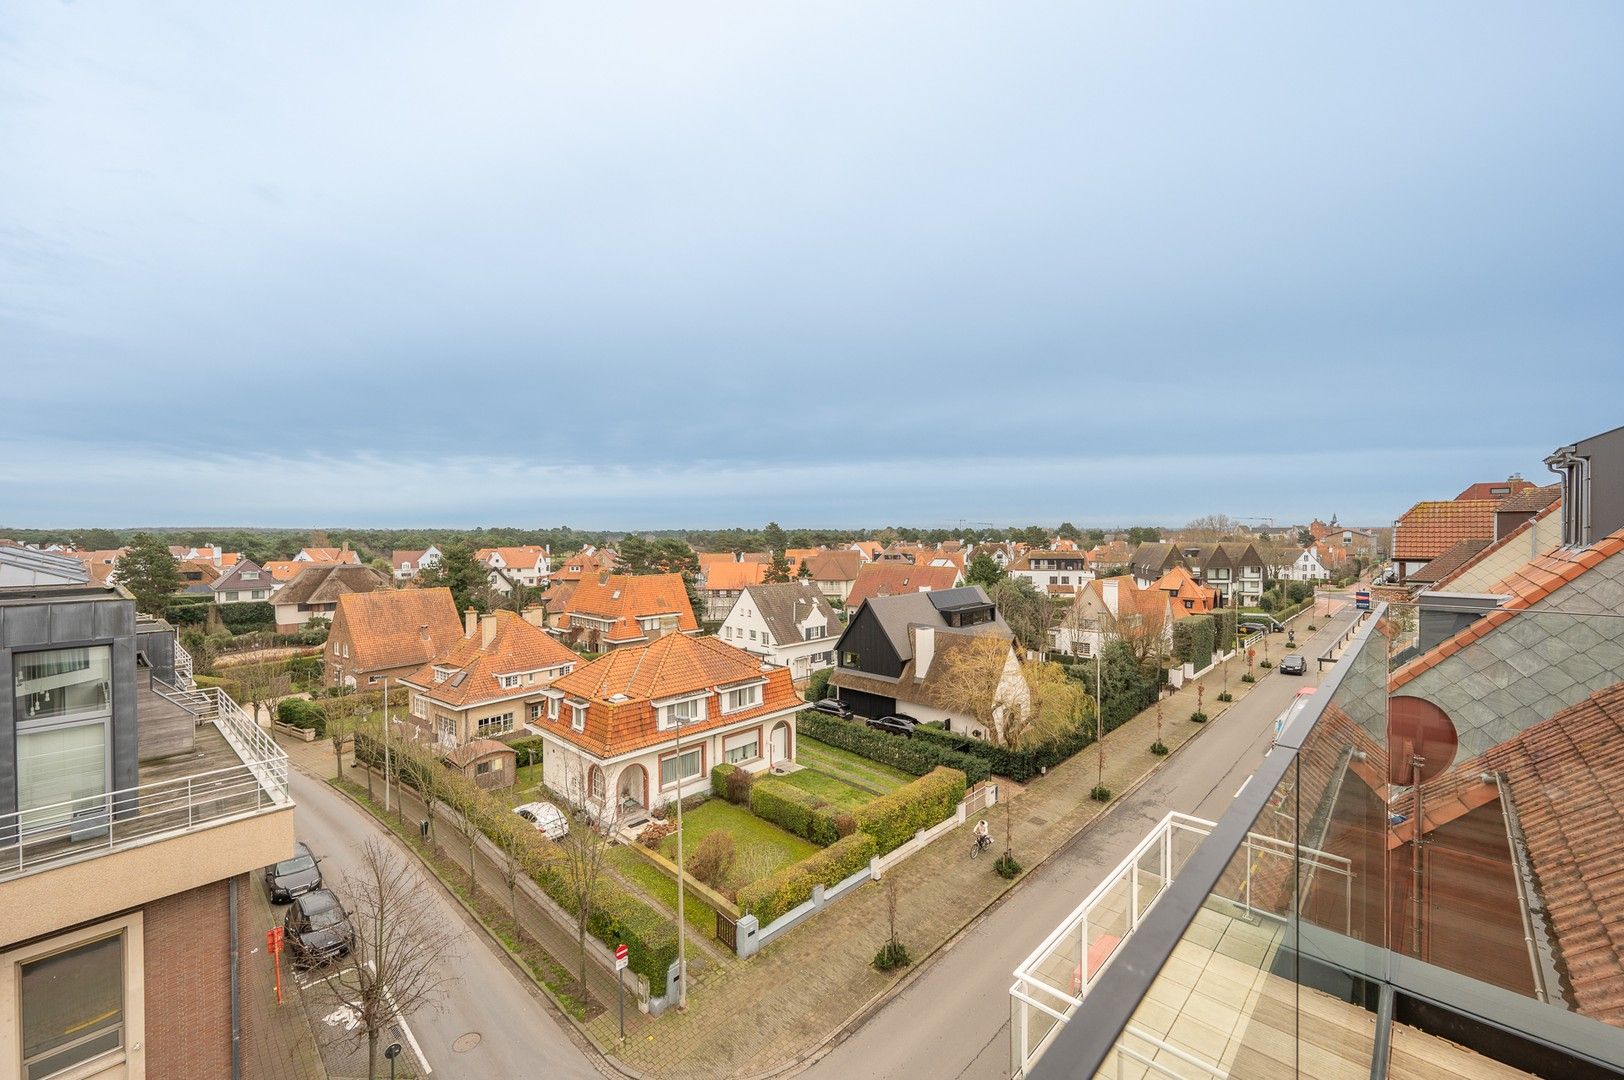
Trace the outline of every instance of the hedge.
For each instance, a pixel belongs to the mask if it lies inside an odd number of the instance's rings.
[[[1216,625],[1211,615],[1191,615],[1175,622],[1173,630],[1173,651],[1175,659],[1184,664],[1189,664],[1196,671],[1200,671],[1211,665],[1217,630]]]
[[[894,767],[916,776],[922,776],[938,766],[945,766],[962,771],[971,784],[987,779],[992,771],[986,760],[951,748],[937,741],[918,737],[908,738],[875,731],[858,722],[840,719],[812,710],[804,710],[797,715],[797,732],[820,741]]]
[[[815,795],[777,779],[765,776],[751,783],[748,806],[753,814],[822,846],[829,846],[840,838],[836,818],[840,811]],[[713,769],[713,789],[716,781]]]
[[[967,786],[965,774],[957,770],[939,766],[924,776],[858,808],[854,813],[859,831],[875,837],[879,854],[886,854],[910,840],[916,832],[934,825],[951,816],[963,798]]]
[[[219,605],[221,618],[224,625],[234,633],[242,633],[264,630],[275,631],[275,607],[264,600]]]
[[[1025,782],[1040,774],[1043,769],[1055,767],[1093,743],[1092,724],[1077,728],[1065,737],[1031,749],[1011,749],[929,725],[921,725],[915,729],[915,740],[923,737],[956,751],[985,761],[993,773],[1020,782]]]
[[[1237,620],[1236,611],[1232,606],[1212,613],[1215,627],[1215,649],[1219,652],[1231,652],[1235,649]]]
[[[314,730],[319,738],[325,736],[326,716],[320,705],[312,701],[295,698],[287,698],[280,702],[277,709],[277,720],[286,725],[302,729]]]
[[[711,771],[711,788],[713,796],[727,800],[727,782],[729,777],[738,770],[738,766],[723,762],[713,767]]]
[[[738,890],[737,905],[741,913],[754,915],[764,927],[810,899],[814,884],[830,888],[863,869],[879,851],[873,835],[859,831],[798,862],[783,868]]]
[[[533,749],[535,761],[542,761],[544,754],[545,740],[538,736],[527,736],[500,740],[516,752],[518,766],[530,764],[530,753]]]

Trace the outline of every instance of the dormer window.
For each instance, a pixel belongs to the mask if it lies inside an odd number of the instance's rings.
[[[515,688],[519,686],[522,678],[521,675],[514,674],[499,676],[498,680],[501,687],[505,689]]]
[[[734,690],[727,691],[724,697],[723,712],[729,713],[760,705],[762,701],[762,688],[759,684]]]
[[[658,707],[658,723],[661,730],[702,721],[706,718],[705,696],[701,695],[673,702]]]
[[[241,575],[241,579],[247,581],[253,581],[258,580],[260,575],[257,571],[244,571]]]
[[[579,732],[584,730],[585,723],[588,709],[588,705],[578,704],[573,704],[571,726],[573,730]]]

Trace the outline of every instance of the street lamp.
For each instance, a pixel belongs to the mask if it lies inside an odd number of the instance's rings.
[[[393,1042],[384,1051],[384,1055],[389,1062],[390,1076],[391,1080],[395,1079],[395,1060],[402,1051],[402,1045],[398,1042]]]

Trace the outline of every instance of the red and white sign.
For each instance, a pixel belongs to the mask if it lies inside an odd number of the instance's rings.
[[[267,950],[276,955],[282,951],[285,933],[284,927],[273,927],[267,931]]]
[[[615,949],[615,962],[617,971],[625,969],[628,965],[629,961],[629,950],[627,945],[623,944],[618,944]]]

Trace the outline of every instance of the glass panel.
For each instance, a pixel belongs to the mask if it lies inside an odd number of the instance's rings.
[[[56,806],[35,814],[24,814],[23,822],[29,825],[51,824],[67,820],[77,810],[95,812],[98,804],[86,806],[57,806],[72,801],[106,794],[107,756],[107,723],[100,721],[38,731],[22,731],[17,734],[18,810],[23,811]]]
[[[18,722],[24,723],[104,717],[109,714],[111,698],[111,650],[107,645],[19,654],[14,658],[16,703]]]
[[[21,966],[21,1019],[24,1068],[29,1079],[46,1077],[122,1045],[123,999],[123,936],[111,936]]]

